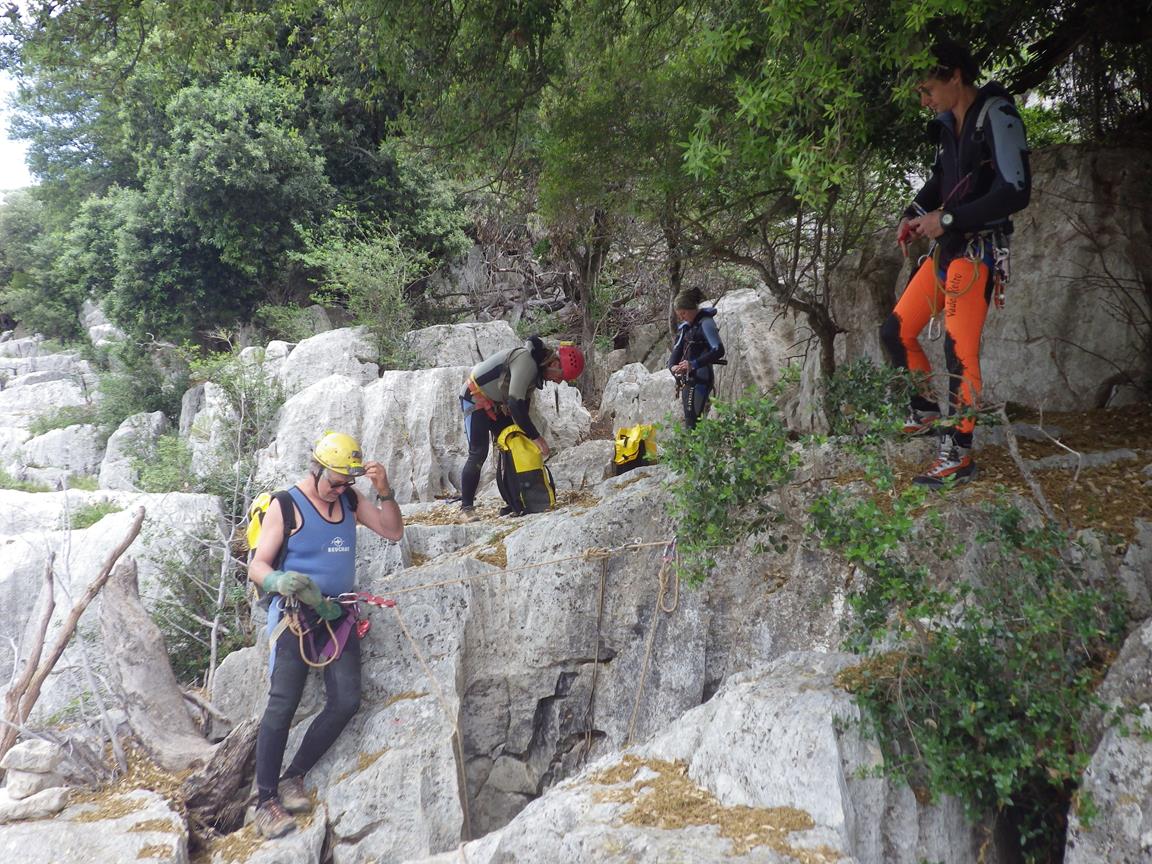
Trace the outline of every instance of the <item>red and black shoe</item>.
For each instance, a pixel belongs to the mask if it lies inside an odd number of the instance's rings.
[[[948,485],[955,485],[965,483],[971,480],[975,474],[976,468],[969,448],[958,446],[951,435],[943,435],[940,439],[940,443],[937,457],[933,464],[922,474],[914,478],[913,483],[939,488]]]
[[[904,435],[911,437],[920,437],[931,433],[936,430],[941,415],[939,411],[929,410],[923,410],[912,408],[901,430]]]

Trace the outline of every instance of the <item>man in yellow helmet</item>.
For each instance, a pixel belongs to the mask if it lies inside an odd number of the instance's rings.
[[[273,651],[269,701],[260,725],[256,750],[257,807],[255,825],[265,838],[281,837],[297,827],[290,813],[307,811],[312,805],[302,779],[333,743],[360,705],[360,648],[348,610],[333,598],[355,591],[356,526],[361,524],[393,542],[403,537],[403,521],[384,467],[376,461],[364,462],[359,443],[349,435],[329,431],[314,447],[309,473],[289,491],[293,512],[285,514],[280,496],[269,505],[248,571],[249,579],[272,597],[268,617],[269,635],[279,631]],[[323,667],[326,697],[325,707],[311,723],[289,767],[279,776],[291,724],[311,667],[302,653],[298,636],[279,626],[287,605],[303,625],[336,641],[339,647],[323,644],[336,658]],[[353,486],[363,475],[375,489],[374,501],[368,501]]]

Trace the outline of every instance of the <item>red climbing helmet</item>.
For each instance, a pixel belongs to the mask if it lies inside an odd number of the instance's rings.
[[[584,356],[580,348],[570,343],[561,343],[557,351],[563,380],[571,381],[577,378],[583,371],[585,364]]]

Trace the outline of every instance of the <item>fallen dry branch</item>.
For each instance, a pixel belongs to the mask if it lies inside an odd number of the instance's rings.
[[[47,656],[41,657],[54,606],[52,559],[47,566],[40,600],[41,612],[32,648],[29,652],[25,667],[9,689],[5,698],[5,725],[0,737],[0,760],[18,739],[18,728],[30,714],[38,699],[43,685],[64,652],[83,614],[108,580],[117,562],[139,534],[145,515],[145,509],[139,508],[126,536],[110,554],[98,576],[91,582],[83,595],[70,611]]]
[[[1055,523],[1059,522],[1047,499],[1042,487],[1026,464],[1020,452],[1017,439],[1009,418],[1002,404],[997,413],[1002,422],[1009,453],[1018,470],[1029,487],[1034,498],[1048,519]]]

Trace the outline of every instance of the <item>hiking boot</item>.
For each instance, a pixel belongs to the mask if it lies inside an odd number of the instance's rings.
[[[277,839],[297,829],[295,821],[282,805],[279,799],[274,797],[267,800],[258,806],[255,813],[254,824],[260,835],[267,839]]]
[[[310,812],[313,806],[311,797],[305,788],[302,776],[293,776],[281,780],[279,784],[279,798],[284,809],[293,814],[298,814]]]
[[[911,437],[918,437],[929,434],[934,430],[941,416],[940,411],[922,410],[912,408],[901,430],[904,435]]]
[[[474,506],[461,506],[460,511],[460,516],[458,520],[461,523],[471,523],[480,521],[482,517],[476,512]]]
[[[975,465],[968,448],[959,447],[951,435],[941,436],[937,458],[924,474],[914,478],[913,483],[939,488],[947,483],[959,484],[968,482],[975,474]]]

